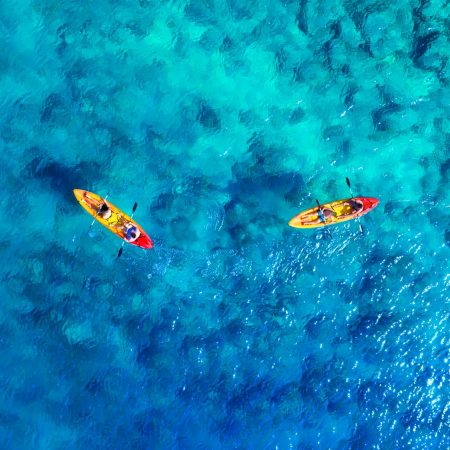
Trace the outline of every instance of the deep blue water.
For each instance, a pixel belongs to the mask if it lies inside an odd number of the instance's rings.
[[[269,449],[450,449],[449,329],[450,163],[449,1],[285,1],[229,0],[155,1],[151,0],[45,1],[0,1],[0,141],[1,147],[0,330],[0,449],[205,449],[228,448]],[[105,196],[128,213],[137,201],[136,219],[152,236],[156,247],[148,252],[128,245],[118,260],[119,239],[98,224],[89,229],[91,219],[73,198],[72,188],[84,188]],[[344,177],[350,177],[355,194],[380,198],[380,206],[362,219],[364,235],[353,221],[332,228],[332,237],[320,230],[299,230],[286,226],[291,217],[315,204],[349,196]]]

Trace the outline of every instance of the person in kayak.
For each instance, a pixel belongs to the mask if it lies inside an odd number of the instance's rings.
[[[105,220],[107,220],[111,217],[112,213],[111,209],[110,208],[107,204],[106,202],[103,202],[100,208],[99,207],[98,215]]]
[[[333,218],[337,216],[337,213],[334,211],[330,209],[326,208],[322,208],[322,213],[325,219],[329,218]]]
[[[309,219],[303,223],[308,224],[312,224],[324,222],[332,222],[336,218],[337,214],[336,212],[330,209],[325,207],[326,208],[322,208],[322,211],[318,210],[315,212],[310,213],[307,217],[304,218]]]
[[[133,242],[137,240],[141,234],[139,229],[134,225],[130,223],[126,225],[125,226],[125,234],[124,239],[128,242]]]
[[[363,202],[361,200],[351,198],[353,199],[351,199],[344,203],[345,204],[351,207],[351,211],[347,214],[351,215],[358,214],[363,211],[364,206]]]

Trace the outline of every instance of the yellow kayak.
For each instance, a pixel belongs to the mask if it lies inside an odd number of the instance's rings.
[[[144,248],[153,248],[153,243],[151,239],[139,224],[118,208],[97,194],[81,189],[74,189],[73,191],[75,196],[82,207],[99,222],[119,237],[129,243]],[[102,210],[102,205],[106,205],[105,210]]]
[[[361,217],[369,212],[378,205],[379,200],[375,198],[365,197],[354,197],[335,201],[321,205],[319,210],[318,206],[306,210],[300,213],[289,221],[289,226],[297,228],[314,228],[337,224],[343,222]]]

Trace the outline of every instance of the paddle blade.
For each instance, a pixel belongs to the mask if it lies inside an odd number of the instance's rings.
[[[348,177],[346,177],[346,182],[349,189],[350,193],[353,199],[353,193],[351,187],[350,181]]]
[[[316,202],[319,208],[320,208],[320,204],[317,198],[316,201]]]
[[[138,205],[137,202],[135,202],[132,210],[133,214],[136,210]]]
[[[363,228],[361,224],[359,224],[359,227],[361,234],[364,234]]]
[[[122,246],[119,250],[117,257],[117,258],[121,258],[119,257],[121,256],[123,251],[123,247]]]

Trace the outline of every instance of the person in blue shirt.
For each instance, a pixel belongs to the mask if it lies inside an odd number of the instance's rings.
[[[124,239],[128,242],[133,242],[137,240],[141,234],[139,229],[134,225],[130,223],[126,225],[125,226],[125,234]]]

